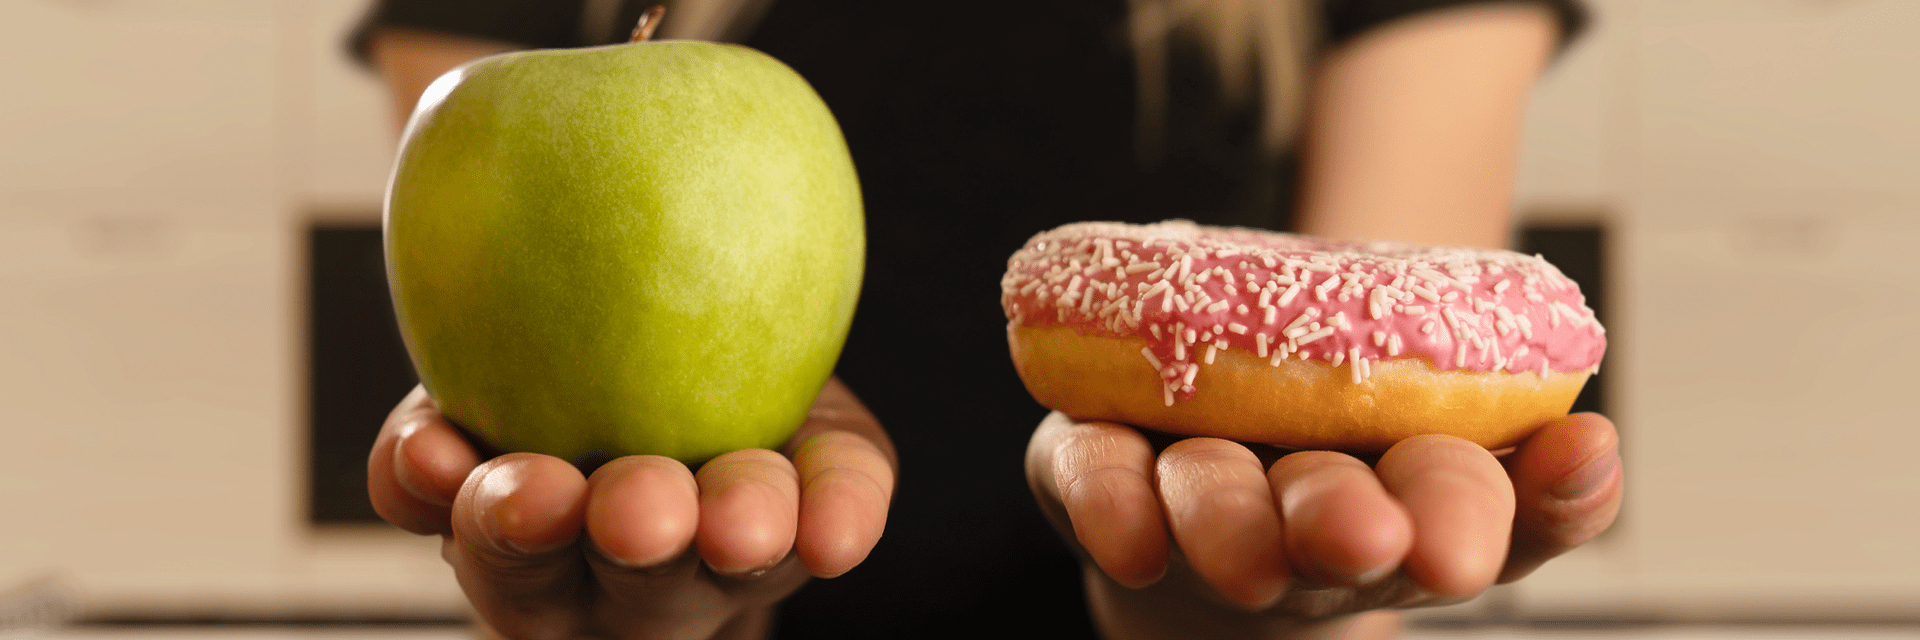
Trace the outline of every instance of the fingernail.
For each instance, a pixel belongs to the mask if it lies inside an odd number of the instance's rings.
[[[1366,586],[1374,584],[1384,579],[1399,568],[1396,564],[1370,570],[1355,576],[1353,586]]]
[[[415,443],[417,423],[402,427],[401,437],[396,440],[393,452],[393,471],[396,482],[409,494],[427,504],[443,507],[452,506],[452,500],[441,496],[431,489],[428,483],[416,473],[411,454]]]
[[[478,475],[467,481],[477,486],[472,493],[472,507],[482,526],[486,542],[499,553],[524,555],[525,551],[515,544],[504,534],[499,520],[494,513],[496,509],[510,491],[509,480],[499,467],[481,469]]]
[[[719,569],[703,558],[702,562],[709,571],[719,575],[737,579],[755,579],[760,578],[779,566],[786,560],[788,556],[783,556],[761,566],[734,571],[726,571]]]
[[[552,552],[564,545],[566,541],[556,543],[526,544],[507,535],[502,524],[509,518],[519,519],[503,511],[512,508],[505,505],[507,499],[519,485],[520,479],[514,469],[504,465],[487,469],[482,476],[470,481],[479,483],[474,495],[474,508],[483,524],[488,542],[499,552],[510,555],[531,556]]]
[[[1552,486],[1549,491],[1554,497],[1563,500],[1573,500],[1593,495],[1604,487],[1621,464],[1617,449],[1593,459]]]

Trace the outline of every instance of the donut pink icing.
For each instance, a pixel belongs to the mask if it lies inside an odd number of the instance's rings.
[[[1419,357],[1438,369],[1519,374],[1596,370],[1605,349],[1605,333],[1575,283],[1542,258],[1513,252],[1379,242],[1345,242],[1238,228],[1213,228],[1177,220],[1148,225],[1091,222],[1072,224],[1038,234],[1011,258],[1002,283],[1002,305],[1011,323],[1036,327],[1068,326],[1083,335],[1144,339],[1141,364],[1159,371],[1168,405],[1192,394],[1198,371],[1222,349],[1246,350],[1277,364],[1282,358],[1319,359],[1351,369],[1354,384],[1365,384],[1374,361]]]

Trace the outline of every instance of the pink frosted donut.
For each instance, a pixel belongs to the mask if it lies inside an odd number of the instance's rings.
[[[1605,332],[1573,282],[1544,260],[1512,252],[1378,242],[1340,242],[1287,234],[1171,221],[1149,225],[1080,222],[1036,235],[1011,258],[1001,285],[1013,361],[1029,391],[1043,405],[1083,420],[1110,420],[1174,433],[1305,448],[1379,451],[1409,436],[1432,433],[1454,434],[1489,448],[1511,446],[1552,417],[1564,415],[1605,352]]]

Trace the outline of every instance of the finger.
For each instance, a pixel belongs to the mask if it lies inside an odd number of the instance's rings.
[[[472,605],[487,622],[508,637],[566,637],[568,612],[577,605],[584,567],[575,544],[584,522],[586,481],[572,465],[551,456],[515,452],[477,466],[453,506],[453,534],[442,550]]]
[[[1524,577],[1545,562],[1593,539],[1612,524],[1619,510],[1623,494],[1624,473],[1618,450],[1618,435],[1611,421],[1597,414],[1576,414],[1552,421],[1533,435],[1507,460],[1517,502],[1512,547],[1499,581],[1506,582]]]
[[[1452,436],[1428,435],[1408,438],[1389,449],[1375,467],[1383,485],[1405,505],[1413,521],[1414,541],[1402,570],[1421,588],[1446,601],[1473,597],[1494,584],[1507,553],[1515,505],[1512,486],[1499,462],[1482,447]]]
[[[1281,508],[1283,533],[1288,561],[1304,575],[1328,586],[1358,586],[1374,583],[1397,569],[1412,547],[1414,530],[1410,514],[1385,488],[1368,465],[1348,455],[1324,451],[1305,451],[1284,456],[1269,469],[1267,476]]]
[[[864,560],[883,534],[894,484],[894,470],[887,455],[869,439],[847,431],[826,431],[809,438],[798,447],[793,459],[801,487],[799,517],[794,550],[813,576],[827,578],[843,574]]]
[[[452,425],[441,416],[423,388],[417,386],[387,418],[369,456],[368,463],[369,498],[376,510],[384,519],[408,531],[420,534],[451,534],[449,521],[452,504],[462,484],[478,462],[478,456]]]
[[[683,554],[692,544],[699,520],[698,487],[693,474],[683,463],[661,456],[627,456],[600,466],[588,480],[585,526],[595,549],[616,566],[631,568],[651,567],[663,564]]]
[[[895,448],[889,436],[879,422],[849,388],[836,377],[828,380],[809,412],[807,419],[790,440],[788,447],[784,450],[790,457],[796,453],[799,445],[808,441],[815,435],[829,431],[845,431],[861,436],[879,450],[896,474],[899,467]]]
[[[595,606],[601,626],[612,637],[714,637],[738,604],[720,580],[702,580],[699,555],[690,551],[699,523],[699,489],[694,473],[677,460],[658,456],[628,456],[604,464],[588,479],[587,530],[590,543],[586,557],[603,606]]]
[[[1066,526],[1097,567],[1120,585],[1137,589],[1152,584],[1165,573],[1170,552],[1163,511],[1151,480],[1155,456],[1152,447],[1138,431],[1109,423],[1078,423],[1056,411],[1043,420],[1030,443],[1030,473],[1036,494],[1047,508],[1057,504]]]
[[[702,465],[696,476],[700,493],[698,530],[695,539],[700,555],[713,570],[723,575],[750,575],[765,571],[777,565],[793,547],[798,519],[799,491],[797,474],[791,462],[776,452],[763,449],[747,449],[724,454]]]
[[[1196,438],[1176,442],[1161,453],[1156,468],[1158,489],[1173,536],[1192,568],[1227,599],[1249,609],[1262,609],[1278,600],[1288,587],[1290,572],[1284,552],[1280,516],[1260,460],[1247,448],[1219,438]]]

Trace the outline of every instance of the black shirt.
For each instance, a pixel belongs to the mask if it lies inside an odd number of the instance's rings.
[[[783,605],[777,637],[1093,637],[1082,597],[1078,564],[1038,512],[1025,484],[1022,459],[1027,437],[1046,411],[1029,398],[1010,365],[997,289],[1006,258],[1032,234],[1068,222],[1093,219],[1143,222],[1182,216],[1206,223],[1285,228],[1289,223],[1296,171],[1291,157],[1262,151],[1253,110],[1225,105],[1208,71],[1191,57],[1174,59],[1163,148],[1146,158],[1136,152],[1133,57],[1123,33],[1125,2],[1118,0],[1029,0],[1003,5],[876,0],[781,0],[772,6],[744,43],[782,59],[811,82],[839,119],[862,180],[869,234],[866,280],[851,334],[837,371],[887,427],[899,450],[902,471],[885,535],[866,563],[841,578],[813,581]],[[382,0],[356,36],[356,52],[373,26],[415,27],[550,47],[602,44],[582,34],[579,3],[499,0]],[[1433,9],[1485,0],[1328,0],[1319,10],[1321,38],[1331,45],[1395,19]],[[1564,36],[1576,32],[1583,18],[1576,0],[1542,1],[1559,13]],[[626,1],[619,24],[630,25],[651,1]],[[603,39],[623,37],[625,29],[607,29]]]

